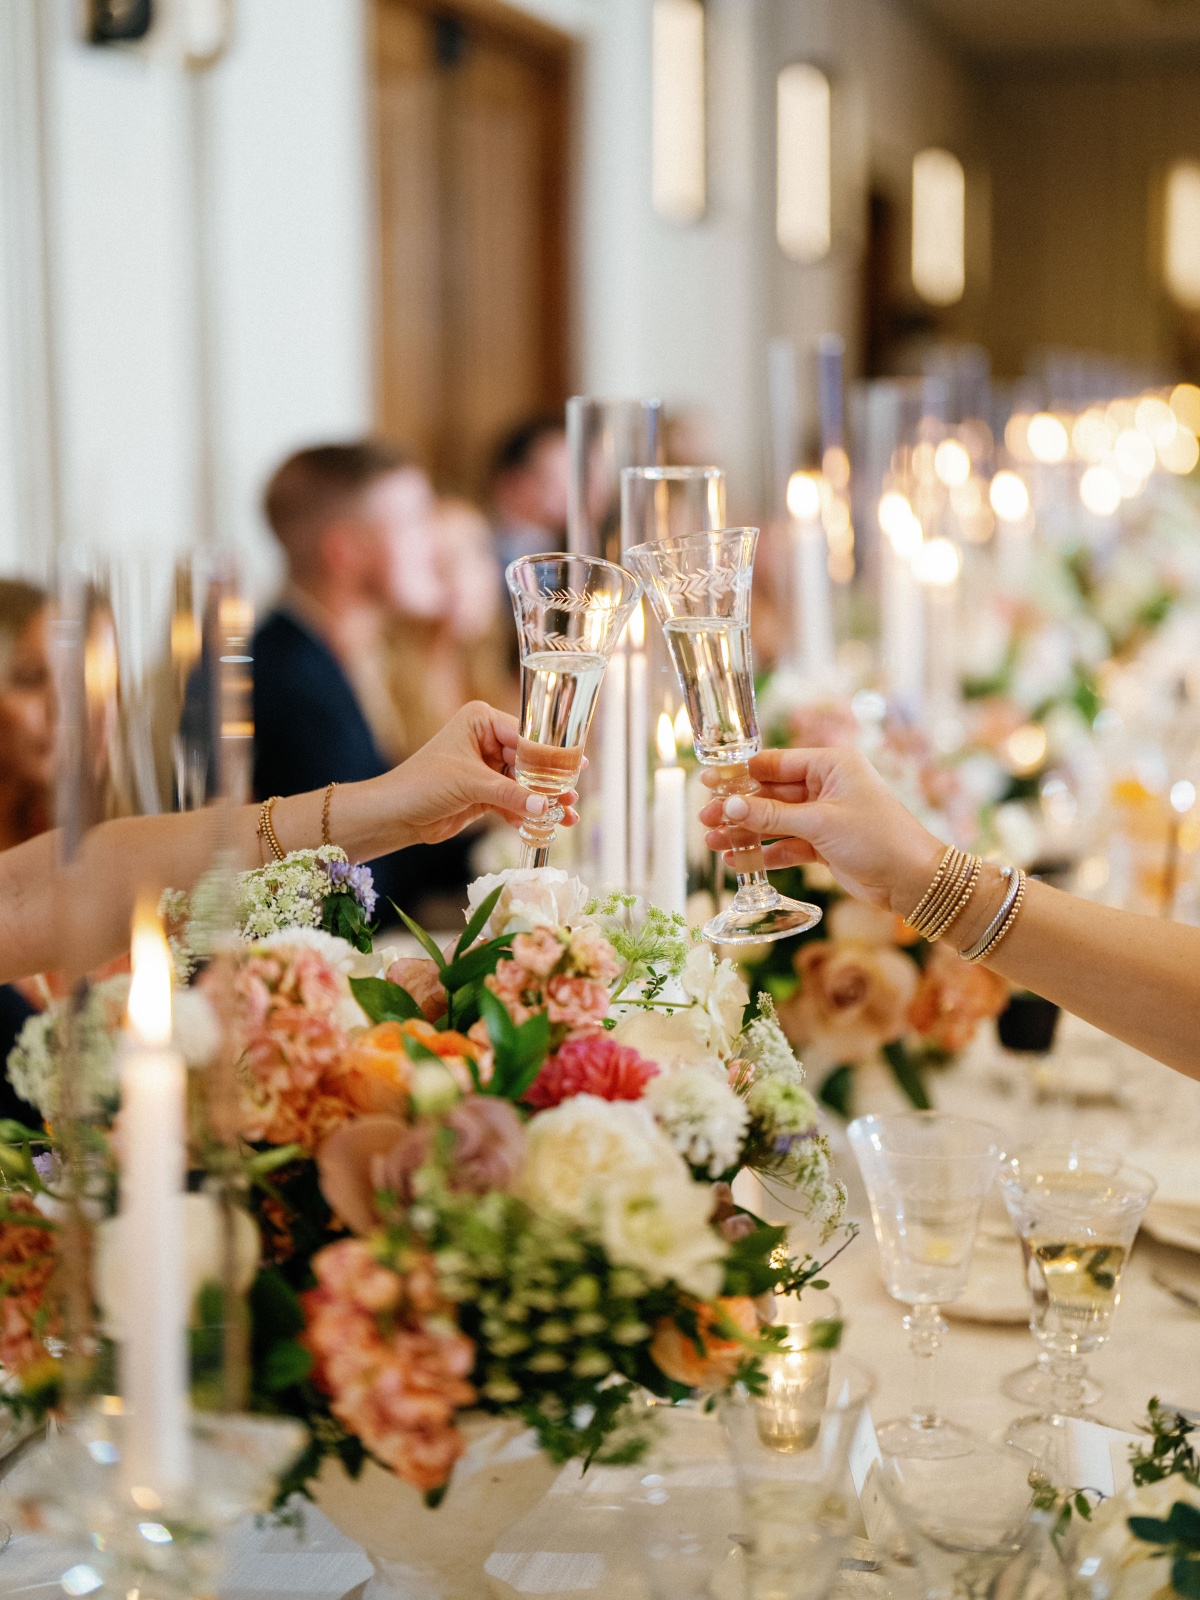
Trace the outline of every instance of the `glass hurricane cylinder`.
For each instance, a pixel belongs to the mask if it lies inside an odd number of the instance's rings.
[[[933,1111],[857,1118],[847,1132],[863,1178],[889,1295],[912,1308],[904,1320],[915,1364],[914,1398],[910,1416],[883,1424],[877,1432],[883,1452],[930,1457],[961,1452],[964,1433],[940,1415],[935,1384],[935,1360],[946,1328],[937,1308],[964,1293],[982,1203],[996,1176],[1002,1149],[999,1131],[985,1123]]]

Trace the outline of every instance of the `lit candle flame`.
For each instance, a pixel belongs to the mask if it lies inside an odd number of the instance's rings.
[[[671,717],[665,712],[660,715],[658,720],[656,740],[660,764],[664,766],[672,766],[676,764],[677,757],[675,736]]]
[[[157,914],[151,906],[140,904],[135,914],[132,937],[132,980],[129,994],[127,1015],[130,1032],[142,1044],[153,1046],[169,1045],[172,1032],[171,999],[171,959],[169,947]]]
[[[788,482],[786,496],[788,509],[791,516],[799,520],[813,520],[819,515],[821,508],[821,488],[818,476],[812,472],[798,471],[792,474]]]
[[[640,650],[644,647],[646,629],[643,602],[639,599],[630,616],[628,627],[629,642],[633,649]]]

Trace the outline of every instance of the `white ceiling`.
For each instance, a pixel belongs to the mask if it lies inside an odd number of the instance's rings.
[[[979,56],[1039,52],[1068,53],[1097,51],[1114,52],[1200,45],[1200,0],[910,0],[910,4],[934,23],[939,31],[968,53]]]

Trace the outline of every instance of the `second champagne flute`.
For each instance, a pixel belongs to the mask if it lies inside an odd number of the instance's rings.
[[[521,828],[521,868],[546,866],[558,822],[564,814],[557,798],[575,786],[582,764],[584,745],[607,664],[641,591],[640,583],[619,565],[586,556],[534,556],[515,561],[506,571],[521,646],[521,725],[514,776],[521,785],[554,801],[541,817],[527,819]]]
[[[643,582],[663,631],[684,696],[698,760],[718,773],[721,785],[713,791],[720,797],[754,794],[760,787],[748,770],[748,761],[762,749],[755,705],[749,616],[753,562],[759,530],[744,528],[698,533],[629,547],[625,557]],[[739,829],[730,858],[737,876],[738,891],[731,905],[704,926],[704,938],[720,944],[754,943],[783,938],[813,927],[822,917],[818,907],[782,896],[768,881],[759,836]]]

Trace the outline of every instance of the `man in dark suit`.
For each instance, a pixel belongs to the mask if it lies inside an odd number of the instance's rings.
[[[363,698],[383,696],[376,647],[379,628],[427,546],[432,494],[425,475],[388,446],[369,442],[308,448],[288,458],[273,475],[264,498],[265,515],[287,558],[288,580],[279,602],[254,636],[254,789],[258,799],[376,777],[392,765],[381,750],[363,709]],[[467,879],[466,842],[460,838],[435,846],[416,846],[371,863],[385,921],[389,919],[388,897],[412,915],[431,899],[461,896]],[[336,793],[331,806],[331,837],[337,842]]]

